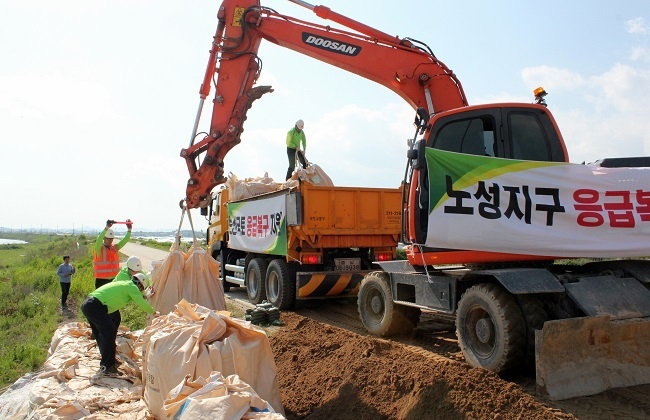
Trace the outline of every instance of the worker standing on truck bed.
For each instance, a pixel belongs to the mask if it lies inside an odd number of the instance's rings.
[[[306,137],[304,131],[304,121],[300,118],[291,130],[287,134],[286,142],[287,148],[287,153],[289,165],[285,180],[288,180],[292,176],[295,166],[296,155],[297,155],[303,167],[306,167],[306,160],[303,153],[306,149]],[[302,152],[301,149],[301,143],[302,145]]]
[[[113,321],[112,315],[131,301],[133,301],[144,311],[155,316],[160,314],[144,299],[143,295],[148,285],[148,279],[144,274],[138,273],[133,276],[130,281],[115,281],[102,286],[89,294],[82,304],[81,309],[89,323],[93,334],[96,338],[98,347],[101,357],[99,374],[117,374],[115,355],[118,326]]]

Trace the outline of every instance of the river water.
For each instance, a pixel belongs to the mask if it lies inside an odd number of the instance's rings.
[[[0,245],[17,244],[27,244],[28,242],[21,240],[8,239],[4,239],[0,238]]]

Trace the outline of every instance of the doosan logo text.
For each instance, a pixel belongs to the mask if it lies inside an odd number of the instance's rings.
[[[350,56],[357,56],[361,50],[361,47],[354,45],[341,42],[336,40],[318,36],[310,33],[302,32],[302,38],[303,42],[321,49],[327,50],[333,52]]]

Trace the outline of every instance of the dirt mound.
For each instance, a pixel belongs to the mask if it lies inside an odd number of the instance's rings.
[[[282,320],[286,325],[276,334],[271,335],[270,340],[277,365],[283,403],[288,419],[421,419],[425,418],[448,419],[470,418],[475,419],[570,419],[575,417],[539,403],[517,385],[500,379],[496,374],[458,362],[424,354],[396,342],[358,335],[345,330],[319,323],[294,313],[282,313]]]

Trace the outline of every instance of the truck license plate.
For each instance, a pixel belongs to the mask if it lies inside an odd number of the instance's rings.
[[[361,269],[360,258],[334,258],[335,266],[335,271],[358,271]]]

